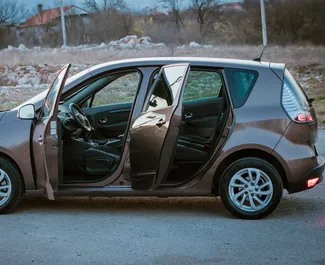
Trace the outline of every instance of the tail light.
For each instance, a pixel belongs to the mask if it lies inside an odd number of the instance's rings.
[[[311,114],[307,112],[303,113],[299,113],[297,117],[295,119],[296,121],[301,122],[313,122],[314,120]]]
[[[307,187],[310,188],[314,187],[318,182],[319,181],[319,177],[317,177],[315,178],[309,179],[307,182]]]
[[[293,78],[289,71],[286,70],[284,83],[283,84],[282,100],[282,104],[288,115],[291,119],[297,122],[302,123],[309,123],[314,122],[314,118],[308,110],[310,105],[306,96],[302,90]]]

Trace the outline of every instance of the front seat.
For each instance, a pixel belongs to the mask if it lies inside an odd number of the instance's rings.
[[[109,146],[102,145],[98,145],[90,148],[86,150],[83,154],[84,160],[84,164],[83,168],[88,174],[93,175],[105,175],[115,170],[118,165],[120,158],[120,152],[115,148],[113,148]]]

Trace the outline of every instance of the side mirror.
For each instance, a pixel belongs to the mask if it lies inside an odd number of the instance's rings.
[[[28,104],[23,106],[18,110],[18,118],[24,120],[33,120],[35,117],[35,106],[32,104]]]

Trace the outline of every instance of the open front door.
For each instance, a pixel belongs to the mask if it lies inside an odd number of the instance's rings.
[[[178,135],[182,117],[182,106],[181,101],[183,89],[186,81],[190,66],[189,64],[175,64],[166,66],[161,69],[148,93],[141,115],[134,123],[130,132],[130,152],[131,174],[131,180],[132,188],[140,190],[147,189],[153,189],[160,185],[167,175],[174,158]]]
[[[70,67],[70,63],[61,69],[57,77],[49,90],[44,102],[38,118],[35,124],[33,134],[33,151],[36,170],[37,185],[37,189],[43,189],[43,195],[49,199],[54,199],[53,192],[57,190],[59,182],[59,152],[58,147],[60,139],[58,137],[58,117],[57,119],[58,106],[61,93],[68,75],[68,71]]]

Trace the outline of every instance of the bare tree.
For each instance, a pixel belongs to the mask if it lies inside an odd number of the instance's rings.
[[[126,4],[124,0],[85,0],[84,2],[84,6],[90,11],[96,13],[101,13],[106,16],[110,16],[110,15],[112,11],[121,10],[125,10],[126,8]]]
[[[121,11],[119,14],[121,23],[123,28],[126,35],[130,35],[132,32],[134,25],[135,19],[134,15],[131,10],[126,9],[126,10]]]
[[[157,0],[157,3],[161,5],[163,7],[161,8],[167,9],[171,17],[171,21],[174,23],[178,31],[180,31],[181,27],[184,26],[183,20],[181,16],[181,11],[182,11],[184,7],[183,4],[183,0]]]
[[[28,11],[23,4],[17,4],[19,3],[15,0],[1,0],[0,3],[0,27],[9,26],[20,22],[28,15]]]
[[[221,1],[219,0],[190,0],[191,4],[191,7],[195,14],[198,24],[199,24],[201,37],[205,37],[207,33],[213,24],[215,22],[219,20],[221,15],[220,6],[221,8]]]
[[[128,8],[124,0],[85,0],[84,5],[86,8],[92,12],[92,24],[93,26],[91,35],[93,39],[98,39],[98,41],[105,41],[114,38],[119,38],[131,34],[134,26],[135,15],[133,11]]]

